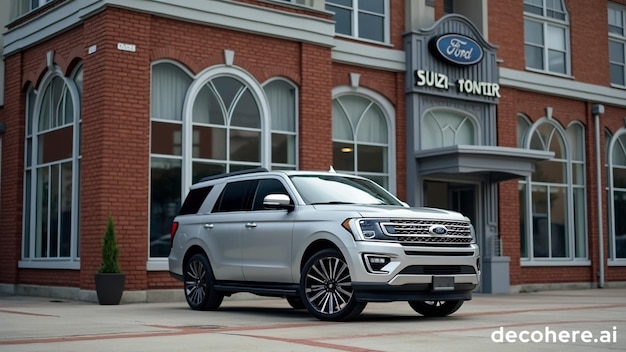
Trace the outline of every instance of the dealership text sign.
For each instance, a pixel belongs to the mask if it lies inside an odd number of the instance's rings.
[[[483,96],[500,98],[499,85],[500,84],[488,82],[480,82],[461,78],[456,80],[455,85],[460,93],[470,94]],[[415,70],[415,86],[424,87],[431,87],[443,90],[448,90],[450,85],[448,76],[444,74],[431,71],[421,70]]]

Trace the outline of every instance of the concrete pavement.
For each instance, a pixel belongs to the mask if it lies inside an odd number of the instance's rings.
[[[418,315],[404,302],[370,304],[357,320],[343,323],[323,322],[317,320],[304,311],[292,310],[284,299],[226,300],[218,312],[191,311],[184,302],[123,304],[118,306],[101,306],[97,304],[37,297],[7,296],[0,297],[0,352],[25,351],[169,351],[195,350],[226,351],[412,351],[420,350],[433,351],[626,351],[626,288],[566,291],[550,291],[505,295],[477,295],[452,316],[444,318],[426,318]]]

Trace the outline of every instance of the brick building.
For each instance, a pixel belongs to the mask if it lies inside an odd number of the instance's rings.
[[[108,215],[115,217],[123,271],[127,274],[125,301],[151,301],[180,293],[180,287],[167,273],[169,226],[189,186],[204,176],[254,167],[325,170],[329,168],[370,177],[411,204],[457,209],[471,217],[480,235],[483,292],[515,292],[532,289],[624,285],[626,275],[626,1],[530,0],[510,2],[479,0],[237,0],[225,1],[11,0],[9,10],[2,46],[4,63],[0,125],[0,292],[43,294],[95,301],[94,274],[100,264],[100,243]]]

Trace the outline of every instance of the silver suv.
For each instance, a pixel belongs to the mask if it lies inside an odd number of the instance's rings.
[[[171,228],[170,274],[182,282],[187,302],[194,310],[216,310],[224,297],[241,291],[266,296],[284,297],[294,309],[305,308],[318,319],[335,321],[348,320],[360,314],[368,302],[407,301],[412,309],[425,316],[444,316],[454,313],[465,301],[470,299],[480,280],[479,253],[473,228],[468,218],[456,212],[430,208],[411,208],[375,183],[365,178],[329,172],[273,171],[255,169],[209,177],[192,186]]]

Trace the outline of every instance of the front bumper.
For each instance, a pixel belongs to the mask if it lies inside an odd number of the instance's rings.
[[[454,290],[446,291],[436,291],[432,289],[432,284],[408,284],[400,286],[393,286],[385,284],[366,284],[353,282],[352,285],[357,301],[376,302],[405,301],[432,301],[463,300],[471,300],[472,296],[472,291],[478,286],[473,284],[455,284]]]
[[[479,251],[475,244],[461,247],[443,247],[411,246],[388,242],[358,241],[354,248],[347,248],[350,258],[354,259],[352,271],[352,286],[359,301],[383,302],[388,301],[430,300],[469,300],[473,291],[477,288],[480,282]],[[369,257],[387,258],[388,262],[383,267],[374,269],[368,262]]]

